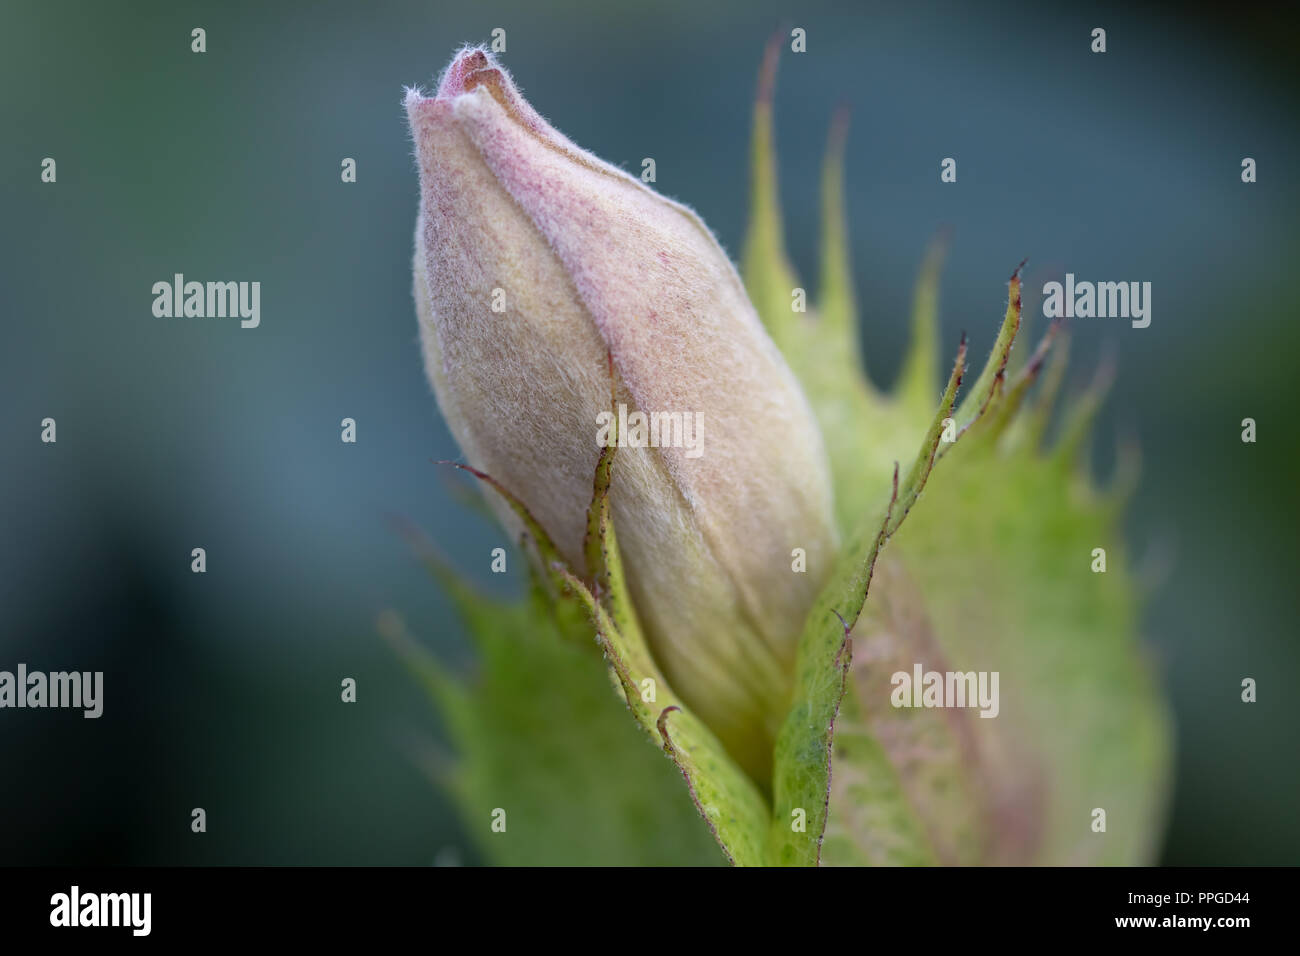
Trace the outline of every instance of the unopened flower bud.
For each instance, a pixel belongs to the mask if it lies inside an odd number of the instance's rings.
[[[409,91],[406,105],[418,157],[421,187],[414,284],[426,365],[438,403],[467,460],[519,496],[575,568],[582,568],[584,524],[603,420],[611,405],[610,359],[615,377],[621,440],[612,492],[613,515],[633,603],[659,663],[678,694],[711,726],[742,765],[761,778],[770,765],[772,735],[786,711],[797,635],[836,549],[829,472],[821,435],[799,385],[758,320],[732,264],[704,223],[691,211],[576,146],[536,114],[488,52],[468,48],[457,55],[431,98]],[[497,504],[507,528],[521,530],[512,513]]]

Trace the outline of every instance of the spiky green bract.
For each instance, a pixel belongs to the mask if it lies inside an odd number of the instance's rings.
[[[438,784],[452,796],[466,831],[485,860],[502,865],[716,865],[726,861],[700,820],[675,766],[645,740],[610,687],[609,673],[584,616],[558,620],[552,613],[554,598],[536,585],[528,601],[509,601],[477,592],[444,566],[436,569],[472,637],[477,659],[472,674],[452,675],[389,614],[380,628],[425,685],[440,715],[454,755],[433,768]],[[504,811],[505,832],[492,829],[497,810]]]
[[[1012,278],[1006,314],[988,361],[950,419],[955,442],[941,441],[932,457],[917,456],[921,476],[888,495],[887,468],[913,451],[937,396],[937,290],[942,241],[928,252],[917,286],[912,345],[892,395],[871,387],[860,369],[847,246],[843,215],[843,119],[836,119],[825,173],[822,311],[794,312],[789,291],[800,286],[782,245],[771,129],[776,45],[763,62],[754,131],[752,217],[744,262],[746,282],[768,328],[807,389],[827,439],[841,529],[859,526],[804,629],[795,702],[778,744],[772,836],[774,863],[1149,863],[1159,843],[1168,778],[1171,730],[1166,705],[1138,642],[1139,611],[1117,521],[1135,474],[1132,453],[1122,456],[1122,477],[1104,494],[1094,489],[1078,459],[1104,391],[1104,379],[1067,408],[1057,446],[1045,453],[1041,444],[1066,361],[1060,346],[1031,408],[1021,409],[1060,332],[1055,325],[1025,362],[1010,362],[1021,314],[1019,268]],[[975,707],[895,707],[893,676],[919,665],[926,671],[1000,674],[999,712],[986,720]],[[1106,549],[1106,572],[1092,571],[1094,548]],[[923,485],[925,499],[906,517]]]
[[[880,765],[859,768],[852,747],[866,736],[881,743],[894,783],[913,816],[914,853],[941,863],[1098,864],[1138,865],[1152,862],[1160,843],[1170,768],[1170,720],[1165,702],[1138,640],[1139,606],[1117,519],[1119,496],[1094,490],[1083,474],[1063,471],[1060,455],[970,434],[940,464],[923,502],[889,545],[868,609],[853,634],[856,652],[868,662],[850,680],[860,715],[837,726],[836,781],[827,862],[888,862],[898,847],[853,821],[863,793],[880,789]],[[999,714],[983,719],[976,709],[901,709],[890,706],[889,673],[910,669],[917,661],[927,670],[1000,673]],[[1105,572],[1094,571],[1096,548],[1105,549]],[[1105,831],[1096,830],[1098,809],[1105,812]]]

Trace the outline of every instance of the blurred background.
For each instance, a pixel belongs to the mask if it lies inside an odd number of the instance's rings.
[[[1173,864],[1300,863],[1300,760],[1296,434],[1297,79],[1294,22],[1263,7],[1032,4],[757,2],[88,3],[6,0],[0,15],[0,396],[0,668],[103,670],[105,716],[94,722],[73,711],[0,710],[0,863],[423,864],[478,860],[451,807],[411,758],[440,734],[426,699],[375,632],[376,614],[392,607],[446,660],[470,663],[461,624],[385,518],[402,514],[422,526],[471,578],[506,595],[521,585],[487,570],[500,533],[464,506],[430,459],[458,456],[423,377],[409,284],[417,183],[401,101],[403,84],[431,84],[458,45],[507,30],[505,61],[537,109],[584,148],[635,173],[654,156],[659,190],[696,207],[734,257],[744,233],[749,112],[762,45],[777,26],[807,30],[806,54],[783,53],[775,106],[790,253],[807,281],[815,279],[819,163],[832,108],[850,101],[849,209],[867,362],[875,382],[889,384],[903,351],[913,282],[926,243],[944,226],[953,229],[941,300],[946,355],[966,328],[980,354],[992,343],[1013,265],[1029,255],[1026,305],[1039,308],[1041,283],[1068,268],[1082,280],[1150,280],[1154,318],[1144,331],[1117,319],[1075,322],[1072,369],[1081,384],[1109,346],[1120,374],[1096,433],[1095,464],[1106,475],[1117,435],[1132,430],[1143,445],[1144,481],[1127,518],[1129,548],[1160,576],[1144,624],[1177,714],[1177,778],[1162,861]],[[261,328],[243,330],[234,319],[155,319],[151,286],[180,272],[193,279],[261,281]],[[939,183],[940,159],[958,158],[958,184]],[[190,834],[192,807],[207,810],[208,834]],[[1258,680],[1258,703],[1239,702],[1244,676]],[[342,678],[357,679],[357,703],[339,703]],[[1089,52],[1094,26],[1107,29],[1108,53]],[[192,548],[207,549],[207,574],[190,573]],[[340,442],[341,418],[357,420],[357,444]],[[1258,421],[1258,443],[1240,442],[1242,418]],[[1245,156],[1258,160],[1258,183],[1239,180]],[[57,160],[57,184],[40,182],[42,158]],[[57,444],[40,443],[44,417],[57,419]],[[207,53],[190,52],[192,28],[206,29]],[[356,159],[357,183],[340,182],[342,158]]]

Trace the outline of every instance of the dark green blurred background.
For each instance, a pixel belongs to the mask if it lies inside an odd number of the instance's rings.
[[[946,352],[966,328],[981,352],[991,344],[1012,266],[1030,255],[1027,304],[1052,274],[1153,282],[1153,324],[1143,331],[1111,319],[1075,323],[1074,371],[1085,380],[1107,341],[1119,359],[1119,380],[1097,430],[1097,468],[1105,474],[1116,434],[1130,428],[1141,439],[1146,471],[1127,526],[1132,552],[1167,572],[1150,597],[1145,625],[1178,715],[1177,783],[1164,859],[1168,863],[1300,862],[1296,445],[1296,79],[1294,26],[1264,10],[973,5],[788,3],[80,3],[4,0],[0,21],[0,267],[4,470],[0,474],[0,666],[105,671],[105,716],[92,722],[71,711],[0,711],[0,863],[426,863],[477,858],[451,810],[411,757],[436,744],[438,725],[419,691],[374,632],[377,611],[398,608],[419,637],[452,662],[469,663],[462,630],[385,518],[411,517],[486,588],[517,589],[487,573],[499,532],[459,504],[429,459],[458,456],[423,377],[409,288],[416,180],[401,102],[403,84],[430,84],[458,45],[507,30],[506,61],[535,107],[582,146],[632,171],[654,156],[660,190],[696,207],[735,256],[744,228],[749,107],[762,44],[778,24],[807,29],[808,53],[783,56],[776,106],[789,244],[804,278],[815,277],[817,173],[832,107],[851,101],[850,214],[868,362],[875,381],[889,383],[902,353],[913,278],[926,242],[945,224],[954,230],[941,298]],[[234,320],[155,319],[150,287],[180,271],[197,280],[260,280],[262,327],[243,331]],[[939,183],[939,160],[958,158],[958,184]],[[1109,53],[1089,53],[1091,27],[1107,28]],[[1259,680],[1259,703],[1239,702],[1241,677]],[[209,833],[190,834],[190,808],[207,809]],[[338,702],[342,677],[358,679],[358,703]],[[1259,183],[1240,183],[1241,157],[1258,160]],[[339,442],[341,418],[358,420],[358,444]],[[207,548],[208,574],[190,573],[190,550]],[[38,441],[45,416],[58,419],[58,444]],[[1242,445],[1239,422],[1257,419],[1259,443]],[[341,158],[357,159],[358,183],[340,183]],[[190,30],[207,29],[207,53],[190,53]],[[45,156],[57,159],[57,184],[39,182]]]

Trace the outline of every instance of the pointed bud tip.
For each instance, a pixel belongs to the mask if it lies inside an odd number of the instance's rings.
[[[459,50],[440,78],[437,94],[438,99],[449,99],[471,90],[474,75],[480,71],[495,68],[497,64],[491,54],[480,46],[467,46]]]
[[[471,91],[492,77],[502,78],[502,71],[492,54],[484,48],[476,46],[467,46],[460,49],[438,79],[436,90],[433,96],[427,96],[419,86],[404,87],[404,105],[409,115],[418,107],[426,107],[436,102],[446,102]]]

